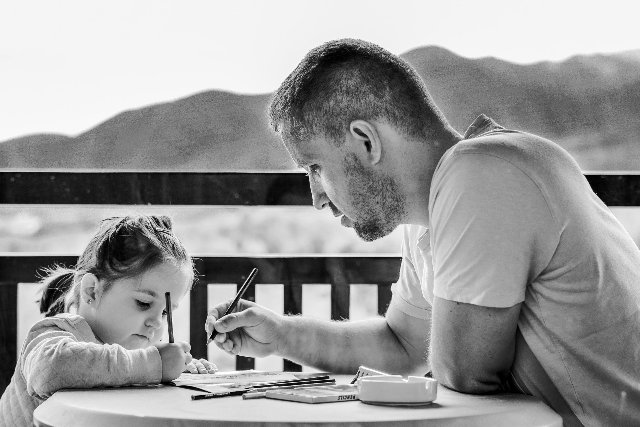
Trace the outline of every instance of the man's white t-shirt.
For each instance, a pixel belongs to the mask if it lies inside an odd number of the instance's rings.
[[[430,191],[429,228],[411,225],[405,226],[400,280],[393,286],[393,305],[407,314],[419,318],[428,318],[434,295],[447,300],[492,307],[509,307],[522,302],[512,379],[523,391],[539,396],[562,414],[567,424],[575,416],[585,425],[640,425],[640,250],[608,208],[593,192],[577,164],[565,150],[550,141],[527,133],[505,130],[486,117],[480,116],[462,140],[445,153],[434,174]],[[573,414],[567,414],[566,404]]]

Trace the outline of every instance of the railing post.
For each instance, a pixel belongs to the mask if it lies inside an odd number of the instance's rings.
[[[350,313],[350,282],[347,278],[343,260],[336,258],[327,259],[326,268],[330,279],[331,287],[331,320],[345,320],[349,319]]]
[[[301,282],[289,279],[284,285],[284,315],[297,315],[301,314],[302,300],[302,284]],[[302,372],[302,366],[296,363],[286,359],[283,359],[283,370],[293,372]]]
[[[4,344],[0,349],[0,394],[2,394],[10,382],[17,362],[17,347],[16,343],[17,339],[17,283],[13,282],[0,282],[0,343]]]
[[[206,319],[208,309],[207,305],[208,297],[208,283],[204,282],[197,282],[192,288],[190,294],[190,335],[191,353],[194,359],[208,358],[206,342],[208,338],[204,329],[204,323]],[[201,277],[206,277],[205,264],[201,259],[194,259],[194,265],[196,270]]]
[[[236,370],[247,370],[255,368],[255,359],[251,357],[240,356],[236,356]],[[250,301],[255,302],[255,286],[252,285],[248,287],[243,296],[243,299]],[[241,288],[242,284],[241,283],[236,285],[236,292]]]

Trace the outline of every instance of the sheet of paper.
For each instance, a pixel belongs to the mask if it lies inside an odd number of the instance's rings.
[[[219,391],[222,389],[227,390],[240,388],[244,388],[255,383],[289,380],[294,380],[298,378],[291,372],[268,371],[244,370],[242,371],[233,371],[217,372],[213,374],[199,374],[183,373],[172,383],[177,386],[196,386],[201,389],[213,392]]]

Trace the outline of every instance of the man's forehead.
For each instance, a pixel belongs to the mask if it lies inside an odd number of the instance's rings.
[[[308,141],[294,141],[290,139],[283,139],[284,144],[291,157],[296,164],[301,167],[309,163],[313,158],[315,154],[313,151],[313,144]]]

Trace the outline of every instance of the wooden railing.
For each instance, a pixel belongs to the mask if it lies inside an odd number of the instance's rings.
[[[272,173],[268,172],[228,173],[104,172],[9,171],[0,173],[0,205],[152,205],[289,206],[310,205],[311,201],[306,177],[301,173]],[[350,284],[376,284],[378,291],[378,313],[383,315],[390,300],[390,285],[397,280],[400,261],[399,257],[371,256],[289,256],[267,255],[258,257],[244,257],[240,256],[218,257],[201,256],[195,260],[200,282],[191,290],[190,311],[190,337],[193,357],[206,357],[205,333],[202,326],[207,310],[207,287],[201,284],[227,284],[242,281],[241,272],[248,272],[253,267],[260,268],[260,279],[257,285],[284,284],[284,312],[291,314],[301,314],[302,284],[331,284],[331,319],[349,319]],[[4,390],[10,379],[16,362],[17,310],[17,284],[37,282],[37,269],[57,263],[74,266],[78,256],[12,254],[0,254],[0,391]],[[586,174],[591,187],[608,206],[640,206],[640,175],[632,173]],[[252,358],[236,357],[236,369],[252,368],[255,364]],[[285,360],[284,369],[298,371],[301,366]],[[251,288],[244,298],[254,300],[255,291]]]

